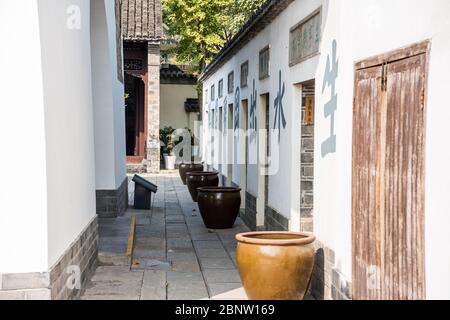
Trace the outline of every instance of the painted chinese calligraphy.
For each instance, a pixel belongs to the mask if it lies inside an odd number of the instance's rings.
[[[223,135],[226,135],[228,126],[227,127],[228,119],[228,106],[227,97],[224,98],[223,107],[223,117],[222,121]]]
[[[214,122],[214,128],[217,129],[218,129],[218,121],[219,105],[219,99],[216,99],[215,103]]]
[[[250,115],[250,128],[253,130],[257,130],[257,118],[256,114],[257,98],[257,92],[255,86],[255,80],[253,80],[253,90],[251,96]]]
[[[328,55],[322,90],[322,93],[324,93],[326,87],[331,87],[331,99],[325,104],[324,108],[324,112],[325,118],[330,117],[331,124],[330,125],[330,136],[322,143],[321,148],[321,152],[322,158],[326,157],[329,154],[336,152],[336,136],[334,132],[335,118],[335,113],[337,109],[337,99],[338,97],[336,93],[336,80],[338,76],[338,72],[339,62],[337,58],[337,44],[336,40],[333,40],[332,47],[332,61],[330,61],[330,55]]]
[[[287,124],[284,113],[283,106],[283,100],[285,92],[285,83],[282,84],[282,78],[281,80],[282,74],[280,69],[279,74],[279,87],[277,95],[274,101],[275,115],[274,125],[274,129],[278,129],[278,139],[280,142],[281,127],[286,128],[286,124]]]

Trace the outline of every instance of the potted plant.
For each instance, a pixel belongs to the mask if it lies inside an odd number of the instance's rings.
[[[168,153],[164,154],[164,158],[165,166],[166,170],[173,170],[175,169],[176,157],[173,151],[174,145],[173,141],[171,136],[168,137],[168,142],[166,148],[167,152]]]

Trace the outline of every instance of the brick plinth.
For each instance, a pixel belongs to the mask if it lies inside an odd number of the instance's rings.
[[[96,190],[96,203],[97,213],[100,217],[107,218],[111,218],[119,216],[124,214],[126,209],[128,205],[128,178],[126,177],[118,189],[112,190]]]
[[[81,291],[86,286],[86,282],[95,270],[97,264],[98,248],[98,226],[97,217],[95,217],[49,271],[38,273],[4,274],[0,274],[0,300],[58,300],[77,299]]]

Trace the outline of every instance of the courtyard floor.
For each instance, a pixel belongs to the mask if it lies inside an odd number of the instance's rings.
[[[242,221],[238,218],[234,228],[229,230],[209,230],[204,226],[196,203],[193,202],[187,188],[182,183],[177,172],[164,172],[158,175],[141,175],[158,186],[158,191],[153,201],[153,209],[145,211],[132,208],[134,183],[129,182],[129,198],[130,206],[125,216],[114,219],[99,219],[99,266],[82,294],[81,299],[177,300],[218,299],[247,299],[236,267],[235,252],[236,246],[235,233],[249,231]],[[136,224],[132,257],[126,256],[132,216],[136,216]]]

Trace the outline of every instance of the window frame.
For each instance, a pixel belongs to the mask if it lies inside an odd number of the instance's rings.
[[[271,60],[270,58],[271,54],[270,49],[271,51],[271,46],[269,45],[267,45],[259,51],[258,68],[259,81],[270,77],[270,70]],[[266,52],[268,52],[267,72],[267,74],[262,74],[262,68],[261,70],[262,65],[261,63],[261,59],[262,55]]]
[[[240,84],[241,88],[245,88],[248,87],[248,83],[249,67],[249,60],[247,60],[241,64],[241,69]],[[243,80],[243,71],[244,67],[246,67],[245,82]]]
[[[212,85],[211,86],[211,91],[210,93],[211,101],[215,101],[215,84],[214,84]]]
[[[220,81],[219,79],[218,86],[218,98],[222,98],[223,96],[223,77]]]

